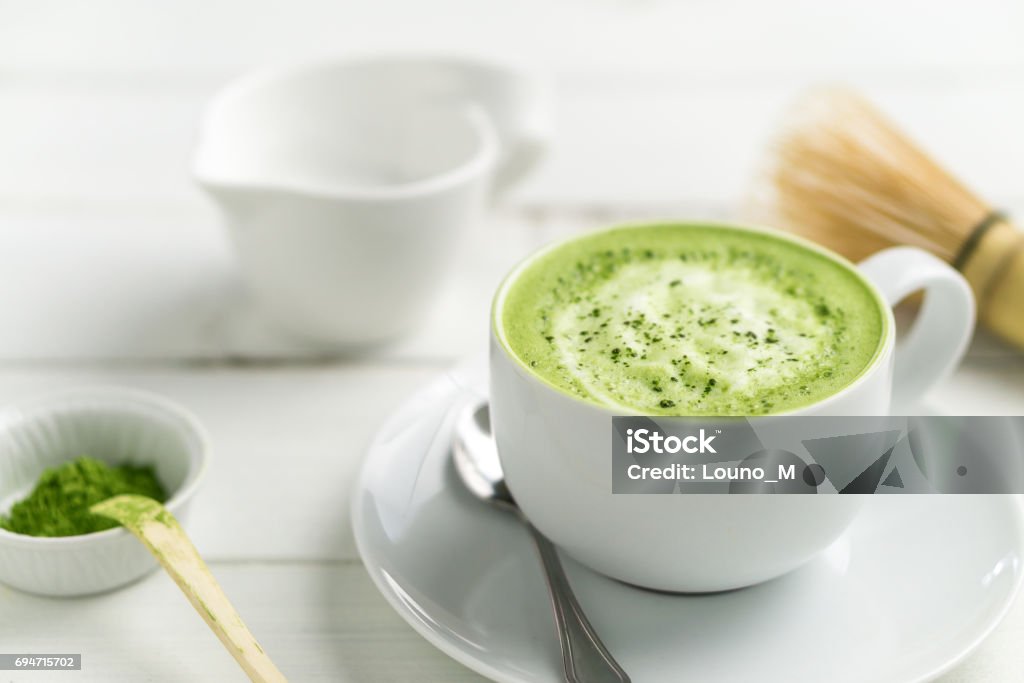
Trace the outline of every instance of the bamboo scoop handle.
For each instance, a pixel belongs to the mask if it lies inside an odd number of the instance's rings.
[[[236,660],[251,680],[258,683],[287,683],[287,679],[275,666],[243,622],[174,516],[159,503],[147,497],[135,495],[120,495],[90,507],[91,512],[117,521],[139,538],[175,581],[194,607]]]
[[[980,321],[1002,337],[1020,348],[1024,348],[1024,234],[1003,218],[995,223],[987,230],[971,253],[967,254],[960,268],[962,273],[971,285],[977,302]]]

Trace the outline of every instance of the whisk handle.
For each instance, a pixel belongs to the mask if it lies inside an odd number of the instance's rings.
[[[881,251],[859,264],[859,268],[878,288],[891,307],[910,295],[923,289],[925,295],[924,302],[910,331],[896,344],[893,390],[893,407],[896,412],[911,408],[935,385],[955,369],[962,357],[973,332],[975,320],[975,304],[971,289],[966,280],[948,264],[923,250],[912,247],[896,247]]]
[[[980,322],[1006,340],[1024,350],[1024,233],[1004,218],[990,227],[964,261],[961,270],[971,285],[977,301]]]

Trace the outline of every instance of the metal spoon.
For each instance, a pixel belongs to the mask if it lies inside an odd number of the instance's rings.
[[[629,683],[630,679],[604,646],[576,599],[566,576],[554,545],[527,520],[518,507],[506,485],[495,445],[491,435],[488,404],[482,402],[468,405],[460,416],[456,425],[453,446],[453,457],[457,472],[468,489],[478,498],[515,513],[528,529],[540,555],[545,572],[562,654],[565,677],[569,683]]]

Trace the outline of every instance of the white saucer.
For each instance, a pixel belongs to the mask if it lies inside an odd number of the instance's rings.
[[[710,682],[907,682],[929,680],[957,664],[991,632],[1010,606],[1021,581],[1024,532],[1020,499],[1015,496],[876,496],[843,538],[803,569],[766,584],[728,593],[683,596],[647,592],[603,577],[562,556],[580,602],[607,645],[636,683],[691,681]],[[561,681],[560,658],[539,561],[526,533],[512,516],[473,499],[458,483],[448,455],[452,421],[466,401],[485,394],[485,372],[476,367],[453,371],[412,398],[383,427],[370,448],[353,500],[353,524],[359,551],[375,584],[400,615],[430,642],[461,663],[494,680],[510,683]]]

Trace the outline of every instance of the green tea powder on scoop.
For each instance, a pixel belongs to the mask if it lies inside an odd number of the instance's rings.
[[[24,499],[15,504],[7,516],[0,515],[0,527],[15,533],[39,537],[62,537],[92,533],[119,526],[114,520],[91,514],[88,509],[93,505],[114,496],[125,494],[137,494],[152,498],[162,503],[166,501],[166,493],[150,466],[121,465],[113,466],[89,457],[80,457],[55,468],[45,470],[31,493]]]

